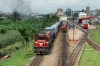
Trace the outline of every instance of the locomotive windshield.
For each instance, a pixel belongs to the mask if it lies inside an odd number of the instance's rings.
[[[38,37],[37,40],[45,40],[45,37]]]

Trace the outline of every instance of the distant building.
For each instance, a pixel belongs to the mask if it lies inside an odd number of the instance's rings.
[[[96,16],[100,16],[100,9],[96,9],[95,12],[96,12]]]
[[[86,13],[82,12],[79,13],[79,18],[81,18],[86,17]]]
[[[69,8],[65,10],[67,11],[65,12],[69,12],[73,11]]]
[[[81,11],[82,10],[77,10],[78,15]]]
[[[50,15],[56,15],[56,13],[55,12],[51,12]]]
[[[42,15],[38,15],[38,16],[35,17],[37,18],[43,18],[43,16]]]
[[[57,15],[64,15],[63,9],[62,8],[58,8],[60,9],[57,9]]]
[[[86,12],[87,16],[90,16],[90,9],[89,5],[87,6],[86,7]]]
[[[57,9],[57,12],[63,12],[63,10],[64,9],[61,8]]]
[[[95,16],[96,16],[96,12],[93,12],[92,15]]]
[[[32,13],[29,15],[34,16],[36,16],[40,14],[38,13]]]
[[[65,13],[67,16],[71,16],[72,12],[73,11],[69,8],[67,8],[65,12]]]

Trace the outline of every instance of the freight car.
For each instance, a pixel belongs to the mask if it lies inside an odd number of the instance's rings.
[[[52,27],[46,27],[44,32],[41,33],[35,36],[34,47],[34,52],[37,54],[47,54],[51,44],[52,44],[52,43],[54,39],[54,35],[55,37],[54,32],[54,28]]]
[[[55,36],[57,35],[58,29],[58,25],[54,24],[55,25],[50,26],[54,28]]]
[[[61,22],[57,22],[54,24],[58,25],[58,30],[59,30],[61,26]]]

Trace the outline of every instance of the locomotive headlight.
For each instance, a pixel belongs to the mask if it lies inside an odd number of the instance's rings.
[[[37,43],[39,42],[34,42]]]
[[[47,42],[46,42],[47,44],[49,43]]]

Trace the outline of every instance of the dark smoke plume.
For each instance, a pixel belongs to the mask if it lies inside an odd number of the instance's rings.
[[[7,5],[9,6],[12,11],[13,13],[13,11],[17,11],[22,14],[30,14],[31,12],[30,4],[29,0],[0,0],[1,1]]]

